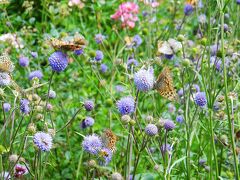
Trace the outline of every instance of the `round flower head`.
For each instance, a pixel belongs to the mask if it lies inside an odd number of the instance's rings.
[[[23,67],[27,67],[29,65],[29,61],[28,57],[22,56],[20,56],[19,61],[19,65]]]
[[[0,86],[6,86],[10,84],[11,80],[11,78],[9,74],[4,72],[0,72]]]
[[[101,44],[106,37],[104,35],[100,34],[96,34],[95,36],[95,40],[97,44]]]
[[[240,0],[236,0],[236,2],[239,6],[240,4]]]
[[[207,161],[204,159],[200,159],[199,161],[199,165],[204,166],[205,165]]]
[[[84,51],[83,49],[78,49],[80,50],[76,50],[73,52],[77,55],[81,55],[85,52]]]
[[[4,112],[9,112],[11,108],[11,105],[9,103],[5,103],[4,102],[3,107]]]
[[[92,134],[94,135],[89,135],[85,137],[82,143],[82,146],[85,151],[91,154],[95,154],[95,155],[100,151],[102,147],[102,142],[98,135]]]
[[[125,87],[121,85],[117,85],[116,84],[115,89],[117,92],[121,92],[125,91]]]
[[[135,73],[134,78],[134,82],[136,86],[139,91],[144,91],[144,92],[148,91],[153,88],[154,81],[154,77],[153,73],[148,70],[141,69],[140,71],[139,69],[139,71]]]
[[[14,176],[17,178],[21,178],[23,175],[28,174],[28,170],[26,166],[25,165],[17,164],[16,164],[14,168]]]
[[[46,109],[49,111],[51,111],[53,108],[52,104],[48,103]]]
[[[94,59],[97,61],[101,61],[104,57],[103,52],[99,50],[97,50],[96,53],[96,55]]]
[[[165,130],[170,131],[174,129],[175,127],[175,125],[173,121],[171,120],[165,120],[164,122],[164,126]]]
[[[129,70],[133,65],[133,67],[136,66],[136,68],[139,64],[138,61],[133,58],[129,58],[127,62],[127,66]]]
[[[106,148],[102,148],[100,152],[99,153],[100,159],[99,164],[101,165],[105,165],[106,166],[111,161],[112,157],[112,151],[110,149]]]
[[[167,143],[168,144],[163,144],[160,149],[161,149],[162,153],[165,154],[168,150],[168,152],[172,151],[172,149],[171,145]]]
[[[39,70],[35,70],[37,71],[32,71],[29,75],[29,80],[32,80],[34,78],[42,79],[43,75],[41,71]]]
[[[26,99],[21,99],[20,102],[20,111],[24,114],[28,114],[30,111],[30,107],[29,106],[30,102]]]
[[[84,106],[87,111],[92,111],[94,108],[94,102],[90,100],[86,100],[84,103]]]
[[[31,56],[34,58],[38,58],[38,53],[36,52],[31,52]]]
[[[49,93],[49,95],[48,95],[50,99],[54,99],[56,96],[56,92],[52,90],[50,90]]]
[[[107,72],[108,68],[109,67],[105,64],[101,64],[100,68],[101,66],[101,72],[103,73]]]
[[[68,62],[67,55],[60,51],[57,51],[52,54],[51,55],[48,60],[49,60],[50,65],[53,71],[60,72],[66,69],[66,68],[68,64]]]
[[[184,14],[187,16],[191,14],[193,12],[194,8],[191,4],[186,4],[184,8]]]
[[[93,118],[89,117],[86,117],[81,123],[80,125],[82,129],[83,127],[83,129],[88,127],[93,126],[94,122],[95,122]]]
[[[49,134],[42,132],[38,132],[34,135],[33,140],[34,144],[42,151],[47,152],[45,151],[50,151],[50,150],[52,147],[52,141],[53,141],[51,136]]]
[[[177,90],[179,91],[177,92],[180,97],[183,96],[183,89],[179,89],[181,90]]]
[[[111,176],[111,180],[123,180],[123,178],[121,174],[117,172],[114,172]]]
[[[153,136],[157,134],[158,133],[158,129],[156,125],[152,124],[148,124],[145,128],[145,133],[150,136]]]
[[[197,105],[201,107],[203,107],[207,104],[207,100],[206,97],[205,92],[199,92],[195,94],[195,96],[194,100]]]
[[[135,35],[133,38],[134,47],[139,47],[142,43],[142,39],[139,35]]]
[[[204,24],[207,22],[207,19],[205,14],[200,14],[202,15],[199,15],[198,19],[199,23]]]
[[[133,97],[129,96],[128,97],[124,97],[122,98],[118,101],[117,102],[117,106],[119,111],[121,115],[129,114],[133,113],[135,108],[134,109],[135,104],[134,106],[134,101]]]
[[[176,117],[176,121],[179,123],[183,123],[184,121],[184,117],[181,115],[179,115]]]

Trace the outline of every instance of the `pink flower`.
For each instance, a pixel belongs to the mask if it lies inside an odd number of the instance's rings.
[[[159,6],[160,5],[159,2],[154,2],[150,4],[152,5],[151,6],[154,8]]]

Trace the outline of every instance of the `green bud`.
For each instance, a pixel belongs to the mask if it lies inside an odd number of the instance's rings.
[[[123,115],[121,118],[122,123],[125,124],[129,123],[131,121],[131,117],[128,115]]]
[[[130,120],[129,124],[130,122],[130,125],[134,126],[136,123],[136,121],[134,120]]]
[[[184,35],[181,34],[177,36],[177,40],[181,42],[185,41],[185,39]]]
[[[94,57],[96,56],[96,52],[94,51],[90,51],[89,54],[89,56],[93,58]]]
[[[185,67],[189,67],[191,63],[189,59],[186,58],[182,60],[182,65]]]
[[[112,99],[108,98],[106,101],[106,103],[108,106],[112,106],[113,104],[113,103]]]
[[[200,42],[202,46],[203,45],[206,46],[207,44],[207,38],[202,38]]]
[[[142,31],[143,36],[144,35],[147,35],[148,33],[148,29],[146,28],[145,27]]]

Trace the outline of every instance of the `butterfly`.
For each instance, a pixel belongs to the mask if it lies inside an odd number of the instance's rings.
[[[102,136],[102,140],[105,147],[109,148],[113,153],[116,149],[117,136],[109,129],[108,129],[106,130],[105,130]]]
[[[10,73],[13,71],[15,66],[14,65],[10,59],[10,58],[7,53],[3,53],[0,57],[0,71]]]
[[[157,80],[154,85],[154,89],[156,89],[160,94],[162,96],[165,98],[169,99],[171,101],[177,100],[177,94],[175,89],[173,85],[173,81],[171,76],[171,72],[169,68],[167,67],[165,67],[161,73],[159,75]]]
[[[158,44],[158,53],[161,54],[171,55],[175,53],[181,49],[182,48],[182,44],[178,41],[173,39],[169,39],[168,41],[163,41],[165,42],[160,41]]]
[[[187,4],[191,4],[192,6],[196,6],[198,0],[187,0],[186,3]]]
[[[87,42],[84,37],[80,35],[75,35],[77,36],[74,36],[73,40],[68,40],[70,41],[64,40],[60,40],[55,38],[51,38],[50,41],[50,43],[54,49],[60,49],[68,51],[73,51],[81,49],[83,49],[83,48],[87,43]]]
[[[124,40],[127,46],[131,46],[133,43],[133,37],[126,36],[125,38],[124,36]]]

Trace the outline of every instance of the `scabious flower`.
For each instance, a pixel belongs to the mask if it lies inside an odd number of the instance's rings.
[[[135,108],[134,101],[133,97],[129,96],[121,98],[117,103],[116,102],[119,111],[121,115],[129,114],[133,113]]]
[[[127,62],[127,66],[129,70],[131,67],[132,66],[136,66],[136,68],[139,64],[137,60],[133,58],[129,58]]]
[[[191,14],[193,12],[194,8],[191,4],[185,4],[184,10],[184,14],[187,16]]]
[[[19,65],[23,67],[27,67],[29,65],[29,61],[28,57],[23,56],[21,55],[19,59]]]
[[[68,64],[68,62],[67,55],[60,51],[57,51],[52,54],[51,55],[48,60],[49,60],[50,65],[53,71],[60,72],[66,69],[66,68]]]
[[[125,91],[125,87],[121,85],[116,85],[115,88],[116,91],[119,92],[124,92]]]
[[[21,99],[20,102],[20,111],[24,114],[28,114],[30,111],[30,107],[29,106],[30,102],[26,99]]]
[[[29,75],[29,80],[32,80],[34,78],[42,79],[43,75],[41,71],[39,70],[35,70],[37,71],[32,71]]]
[[[83,143],[82,141],[82,146],[85,151],[91,154],[95,154],[95,155],[100,151],[102,147],[102,142],[98,135],[92,134],[94,135],[89,135],[85,137],[84,138]]]
[[[94,122],[95,122],[93,118],[91,117],[87,117],[81,122],[80,126],[83,130],[84,129],[88,127],[93,126]]]
[[[184,122],[184,117],[182,115],[178,115],[176,118],[176,121],[181,124],[182,123]]]
[[[103,147],[105,148],[102,148],[99,154],[100,156],[99,164],[101,165],[105,165],[106,166],[110,162],[112,158],[112,154],[113,154],[111,150],[107,148]]]
[[[140,70],[139,71],[135,73],[134,78],[134,82],[136,86],[139,91],[144,91],[144,92],[148,91],[153,88],[154,81],[154,77],[153,73],[149,70],[142,69]]]
[[[123,180],[123,178],[121,174],[117,172],[114,172],[111,176],[111,180]]]
[[[133,37],[133,41],[134,45],[132,46],[136,47],[139,47],[142,43],[143,42],[141,37],[138,35],[136,35]]]
[[[100,34],[96,34],[95,36],[95,40],[97,44],[101,44],[106,37],[104,35]]]
[[[129,28],[133,28],[135,27],[135,23],[138,19],[137,15],[139,10],[139,9],[138,5],[133,2],[126,2],[121,4],[116,12],[110,17],[115,20],[120,20],[123,28],[127,27]]]
[[[182,87],[179,91],[178,89],[178,92],[177,92],[180,97],[183,96],[183,91]]]
[[[175,127],[175,125],[173,121],[172,120],[168,120],[168,119],[164,121],[164,126],[165,130],[170,131],[174,129]]]
[[[236,0],[236,2],[239,6],[240,4],[240,0]]]
[[[96,53],[96,55],[94,59],[97,61],[101,61],[104,57],[103,52],[99,50],[97,50]]]
[[[3,108],[4,112],[9,112],[11,108],[11,105],[10,104],[5,102],[4,104],[3,102]]]
[[[195,94],[195,96],[194,100],[197,105],[201,107],[204,107],[207,103],[206,95],[205,92],[199,92]]]
[[[14,177],[19,178],[20,178],[24,175],[28,174],[28,170],[26,166],[25,165],[17,164],[16,164],[14,168]]]
[[[152,124],[148,124],[145,128],[145,133],[150,136],[153,136],[157,134],[158,133],[158,129],[156,125]]]
[[[108,68],[109,67],[105,64],[101,64],[100,69],[101,67],[101,72],[103,73],[107,72]]]
[[[207,22],[207,19],[205,14],[200,14],[198,18],[199,23],[204,24]]]
[[[33,140],[34,144],[42,151],[47,152],[45,151],[50,151],[50,150],[52,147],[52,143],[53,139],[52,138],[49,134],[42,132],[38,132],[34,135]]]
[[[91,100],[87,100],[84,102],[84,106],[87,111],[92,111],[94,108],[94,102]]]
[[[79,56],[80,54],[81,56],[84,52],[84,49],[77,49],[79,50],[75,50],[74,53]]]
[[[168,144],[163,144],[160,149],[162,150],[160,151],[164,154],[167,152],[171,152],[172,150],[172,149],[171,145],[167,143]]]
[[[52,90],[49,90],[49,92],[48,96],[50,99],[54,99],[56,96],[56,92]]]
[[[6,86],[10,84],[11,80],[11,78],[9,74],[4,72],[0,72],[0,86]]]
[[[36,52],[31,52],[31,56],[34,58],[38,58],[38,53]]]

